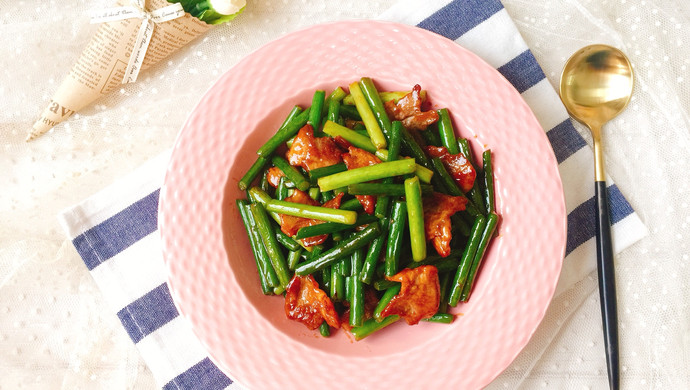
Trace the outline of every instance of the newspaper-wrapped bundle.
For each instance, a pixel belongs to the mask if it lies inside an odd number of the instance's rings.
[[[245,0],[117,0],[117,6],[93,12],[92,23],[101,23],[98,29],[41,116],[34,124],[27,137],[27,141],[37,138],[79,110],[89,105],[102,96],[108,94],[122,84],[136,81],[138,73],[156,64],[181,48],[216,24],[223,23],[232,19],[244,10]]]

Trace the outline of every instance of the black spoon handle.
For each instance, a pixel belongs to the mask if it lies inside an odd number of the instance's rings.
[[[605,181],[595,181],[596,215],[596,238],[597,258],[598,278],[606,356],[610,389],[618,390],[620,386],[619,371],[619,352],[618,333],[617,304],[615,283],[614,260],[610,224],[610,216],[607,187]]]

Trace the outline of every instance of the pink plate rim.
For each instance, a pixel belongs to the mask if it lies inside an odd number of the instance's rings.
[[[500,374],[525,346],[543,318],[559,279],[566,241],[566,212],[558,165],[546,135],[522,97],[494,68],[452,41],[425,30],[391,22],[354,20],[317,25],[286,35],[259,48],[228,71],[207,92],[185,122],[175,144],[160,195],[159,226],[170,291],[181,315],[186,318],[214,363],[231,378],[249,388],[414,388],[483,388]],[[385,336],[354,342],[344,337],[316,342],[312,333],[295,334],[276,317],[267,316],[245,285],[245,270],[234,265],[247,251],[234,206],[238,176],[233,166],[248,167],[253,161],[245,161],[272,132],[262,128],[283,121],[270,107],[291,107],[292,101],[308,91],[340,85],[335,83],[357,80],[364,75],[393,88],[420,83],[435,104],[449,108],[458,133],[470,139],[476,154],[489,147],[494,154],[498,212],[502,215],[499,231],[486,256],[471,302],[458,306],[456,320],[430,337],[428,327],[397,327]]]

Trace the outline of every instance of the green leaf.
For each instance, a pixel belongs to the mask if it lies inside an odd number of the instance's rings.
[[[225,15],[218,12],[213,8],[210,0],[167,0],[171,3],[180,3],[185,11],[193,16],[206,23],[212,25],[221,24],[230,21],[243,12],[246,6],[241,8],[238,12],[230,15]]]

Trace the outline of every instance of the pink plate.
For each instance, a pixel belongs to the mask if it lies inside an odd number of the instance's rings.
[[[442,37],[418,28],[385,22],[349,21],[311,27],[280,38],[253,52],[219,79],[192,112],[177,140],[161,192],[159,222],[170,289],[180,312],[188,321],[216,364],[234,380],[252,389],[478,388],[486,385],[505,369],[527,343],[547,310],[559,276],[566,242],[564,198],[556,161],[544,132],[520,95],[497,71],[470,52]],[[414,326],[398,323],[357,343],[344,330],[327,339],[284,317],[283,298],[262,296],[251,250],[234,201],[246,195],[237,188],[238,181],[256,158],[255,151],[273,134],[294,104],[309,106],[313,90],[344,87],[363,76],[370,76],[381,90],[404,90],[418,83],[427,90],[434,107],[449,107],[458,134],[471,139],[476,154],[489,146],[494,154],[498,212],[502,215],[498,235],[489,248],[470,302],[456,307],[458,316],[452,325],[425,323]]]

